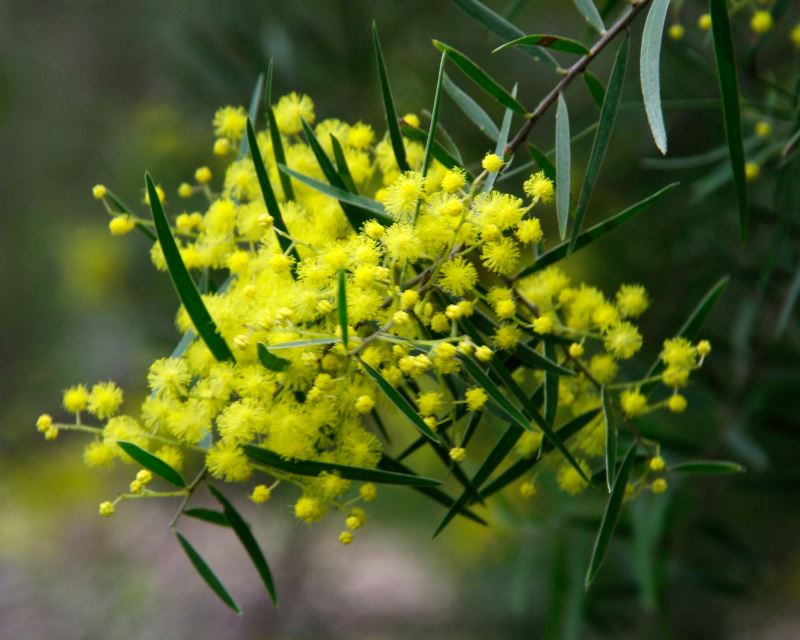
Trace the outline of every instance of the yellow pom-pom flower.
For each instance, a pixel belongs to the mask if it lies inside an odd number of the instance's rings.
[[[501,169],[504,163],[501,157],[493,153],[487,153],[483,159],[481,164],[483,168],[490,173],[497,172]]]

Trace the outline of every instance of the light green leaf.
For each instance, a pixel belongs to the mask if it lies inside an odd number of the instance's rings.
[[[506,109],[498,136],[495,148],[495,154],[502,158],[505,158],[505,149],[507,145],[513,117],[513,113],[511,109]],[[486,179],[482,191],[486,193],[490,192],[493,188],[501,172],[491,172]],[[512,95],[516,97],[517,91],[517,85],[515,84],[512,90]]]
[[[607,486],[609,493],[612,490],[616,471],[617,439],[617,425],[610,410],[608,394],[605,385],[601,389],[601,402],[603,418],[606,432],[605,445],[605,459]]]
[[[272,371],[278,372],[282,371],[291,364],[289,360],[276,356],[270,352],[266,345],[262,343],[257,343],[257,353],[260,361],[264,367]]]
[[[134,443],[126,441],[117,441],[118,446],[133,459],[144,467],[170,483],[181,488],[187,487],[185,482],[179,473],[171,466],[156,456],[143,449]]]
[[[526,109],[518,100],[487,73],[464,54],[444,43],[433,39],[434,46],[445,54],[468,77],[478,86],[497,101],[514,112],[522,115],[526,113]]]
[[[344,479],[358,481],[386,484],[416,486],[436,486],[440,484],[438,480],[412,474],[331,463],[309,460],[303,460],[284,457],[268,449],[252,445],[245,445],[244,450],[254,461],[282,471],[298,475],[316,477],[323,473],[335,473]]]
[[[605,34],[606,30],[599,12],[598,11],[592,0],[573,0],[580,13],[589,24],[594,29],[601,34]]]
[[[628,56],[629,42],[629,37],[625,36],[618,50],[599,117],[598,125],[587,165],[586,172],[575,210],[575,217],[571,236],[569,253],[575,248],[580,231],[613,131],[624,82]]]
[[[337,337],[331,338],[315,338],[278,343],[269,345],[269,350],[273,351],[299,347],[320,346],[341,343],[341,339]]]
[[[337,277],[338,286],[337,293],[337,309],[339,324],[341,331],[342,342],[345,349],[348,349],[349,338],[348,335],[348,314],[346,288],[346,273],[344,269],[339,269]]]
[[[391,89],[376,24],[373,20],[372,28],[373,42],[376,56],[385,115],[389,134],[396,161],[401,172],[409,171],[409,166],[406,157],[405,149],[398,125],[398,118],[394,100]]]
[[[710,0],[710,9],[716,64],[719,80],[725,129],[738,203],[741,237],[745,238],[749,211],[745,172],[745,158],[743,146],[740,107],[740,95],[738,87],[734,48],[726,0]]]
[[[648,121],[656,146],[664,156],[667,152],[667,139],[661,102],[660,71],[660,60],[663,31],[670,0],[654,0],[648,12],[643,31],[640,59],[640,72],[641,86],[645,109]]]
[[[152,214],[159,242],[162,249],[169,274],[179,298],[198,333],[218,361],[233,361],[234,358],[223,337],[218,333],[216,325],[205,306],[200,294],[183,261],[164,212],[151,176],[146,173],[145,180]]]
[[[436,132],[438,121],[440,106],[446,55],[443,53],[441,58],[434,95],[434,100],[431,112],[430,125],[424,150],[423,161],[421,171],[422,175],[426,176],[429,168]]]
[[[728,461],[704,460],[698,460],[696,461],[689,461],[675,464],[668,467],[667,471],[672,473],[691,474],[706,474],[711,475],[741,473],[746,471],[745,467],[737,463]]]
[[[242,544],[258,572],[273,603],[278,604],[275,586],[268,563],[249,526],[232,504],[218,489],[209,484],[208,489],[222,506],[225,518]]]
[[[445,72],[443,82],[445,91],[473,124],[494,143],[499,135],[499,130],[491,118],[476,101],[454,83]]]
[[[265,77],[263,73],[260,73],[257,80],[251,99],[248,111],[249,122],[256,123],[258,113],[264,93],[265,85]],[[238,159],[244,158],[248,154],[250,143],[248,137],[243,136],[240,145],[237,156]],[[271,84],[272,70],[272,62],[270,62],[269,71],[269,78]]]
[[[196,570],[210,588],[225,604],[238,614],[241,614],[241,609],[223,584],[200,555],[183,535],[176,531],[175,534],[181,546]]]
[[[558,97],[555,131],[556,145],[556,204],[559,233],[561,239],[565,239],[570,206],[571,159],[570,138],[570,127],[568,109],[562,93]]]
[[[456,167],[463,169],[469,181],[473,179],[472,173],[466,169],[460,161],[452,155],[440,144],[435,139],[432,143],[432,148],[431,152],[433,157],[444,166],[449,169]],[[419,128],[414,127],[407,123],[401,124],[401,130],[404,136],[411,140],[425,144],[429,136],[426,132]]]
[[[800,294],[800,263],[796,270],[779,313],[775,333],[776,337],[781,337],[785,331],[792,316],[792,312],[797,302],[798,297]]]
[[[638,442],[634,442],[627,452],[613,485],[597,535],[585,581],[584,587],[588,590],[598,573],[606,554],[608,546],[618,521],[625,494],[629,476],[634,464]]]
[[[591,52],[585,45],[575,40],[561,36],[556,35],[536,34],[530,34],[512,40],[494,49],[493,53],[499,52],[510,47],[514,47],[522,45],[534,45],[560,51],[582,55],[586,55]]]

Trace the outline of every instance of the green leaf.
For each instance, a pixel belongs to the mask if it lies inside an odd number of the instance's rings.
[[[223,337],[218,333],[217,328],[204,303],[199,292],[182,259],[157,193],[153,180],[148,172],[145,179],[152,214],[159,242],[163,252],[169,274],[179,298],[198,333],[218,361],[233,361],[234,358]]]
[[[601,402],[603,418],[606,432],[605,445],[605,459],[607,486],[609,493],[612,490],[616,471],[617,441],[617,425],[610,410],[608,394],[605,385],[601,389]]]
[[[621,212],[594,226],[581,233],[578,237],[573,252],[580,250],[650,207],[656,201],[657,201],[680,184],[676,182],[665,187]],[[565,242],[556,246],[539,256],[534,264],[523,269],[515,278],[524,277],[540,270],[566,257],[569,243]]]
[[[556,117],[555,133],[556,147],[556,204],[559,234],[561,239],[565,239],[570,206],[571,157],[570,142],[570,126],[567,105],[562,93],[559,93]]]
[[[375,369],[359,358],[359,362],[369,377],[378,385],[381,390],[394,405],[404,414],[408,417],[419,432],[435,443],[439,443],[439,439],[436,435],[425,423],[414,408],[402,394],[396,389],[389,384],[379,371]]]
[[[454,0],[458,5],[469,15],[479,22],[489,30],[506,40],[512,40],[525,35],[523,31],[498,14],[493,11],[477,0]],[[520,48],[536,60],[545,64],[555,70],[559,68],[558,62],[546,51],[534,46],[525,46]]]
[[[182,488],[186,487],[185,482],[181,476],[175,469],[159,458],[145,450],[139,446],[131,442],[118,440],[117,443],[121,449],[137,462],[160,477],[174,485]]]
[[[432,143],[432,155],[436,160],[449,169],[456,167],[463,169],[469,181],[473,179],[473,174],[465,168],[461,162],[456,158],[440,144],[435,139]],[[414,127],[407,123],[401,124],[401,130],[404,136],[411,140],[422,143],[426,142],[428,138],[428,134],[422,129]]]
[[[729,280],[729,276],[724,276],[715,283],[706,293],[679,330],[677,336],[686,338],[691,341],[695,340],[703,323],[711,311],[716,301],[726,288]],[[658,356],[645,377],[650,378],[661,372],[665,367]],[[658,385],[658,381],[652,381],[641,386],[641,393],[647,394]]]
[[[546,371],[544,383],[545,394],[544,411],[544,418],[549,425],[554,423],[558,406],[558,396],[559,386],[558,375],[551,371]],[[556,356],[555,345],[551,340],[544,343],[544,353],[547,358],[552,361],[556,361]]]
[[[591,52],[585,45],[575,40],[561,36],[556,35],[536,34],[530,34],[512,40],[494,49],[492,53],[496,53],[508,48],[523,45],[534,45],[560,51],[582,55],[586,55]]]
[[[270,58],[267,69],[263,100],[264,104],[265,114],[269,111],[272,103],[272,84],[274,72],[274,59]],[[257,108],[251,103],[249,114],[251,121],[255,123],[257,120]]]
[[[336,168],[345,186],[346,190],[357,195],[357,189],[351,173],[343,150],[340,143],[334,134],[331,132],[330,137],[331,146],[334,154],[334,159],[336,163]]]
[[[135,215],[127,205],[111,191],[107,189],[106,197],[114,206],[118,212],[127,214],[135,218]],[[152,241],[156,241],[157,238],[154,232],[149,229],[146,225],[141,222],[137,221],[135,223],[136,228]]]
[[[598,125],[587,165],[586,172],[575,210],[575,216],[570,243],[569,253],[574,250],[581,227],[612,135],[624,83],[628,57],[629,43],[629,37],[625,36],[618,50],[599,117]]]
[[[528,150],[530,155],[540,170],[542,170],[547,178],[554,182],[556,178],[555,173],[555,168],[544,153],[537,147],[530,142],[528,145]]]
[[[274,583],[268,563],[258,543],[252,533],[250,527],[227,498],[217,489],[209,483],[208,489],[221,505],[226,519],[242,544],[258,572],[273,603],[277,605],[278,601]]]
[[[292,275],[294,276],[299,257],[296,248],[291,247],[291,240],[287,237],[288,229],[283,220],[280,208],[269,179],[257,142],[252,123],[248,120],[246,129],[247,137],[250,141],[250,152],[264,202],[269,214],[273,219],[274,227],[284,233],[282,234],[275,233],[281,249],[284,253],[288,252],[294,260],[292,267]]]
[[[618,521],[625,494],[629,476],[635,460],[638,442],[634,442],[627,452],[614,482],[596,538],[589,566],[586,576],[584,586],[588,590],[598,573],[606,554],[608,546]]]
[[[183,511],[183,515],[197,519],[220,526],[227,527],[231,525],[223,513],[211,509],[203,508],[191,508]]]
[[[601,34],[605,34],[606,30],[601,17],[597,9],[592,0],[573,0],[576,6],[581,14],[591,27]]]
[[[495,154],[505,159],[505,149],[507,145],[511,127],[513,113],[511,109],[506,109],[501,125],[495,148]],[[501,172],[494,172],[488,174],[483,188],[483,192],[487,193],[492,190]],[[515,84],[512,91],[512,95],[516,97],[517,89],[517,85]]]
[[[656,145],[663,156],[667,154],[667,137],[661,103],[660,68],[660,61],[663,31],[670,0],[654,0],[648,12],[643,31],[640,58],[640,76],[643,99],[648,122]]]
[[[257,343],[257,353],[260,361],[264,367],[272,371],[277,372],[283,371],[288,366],[292,363],[289,360],[276,356],[270,352],[266,345],[262,343]]]
[[[257,462],[279,470],[298,475],[316,477],[323,473],[336,473],[343,479],[384,484],[418,486],[436,486],[440,484],[438,480],[413,474],[396,472],[316,461],[287,458],[267,449],[253,445],[244,445],[244,452]]]
[[[421,171],[422,176],[426,176],[429,168],[435,137],[438,121],[440,106],[446,55],[443,53],[441,58],[434,95],[434,100],[431,113],[429,130],[424,150],[423,161]]]
[[[267,112],[269,128],[276,163],[280,166],[286,164],[285,153],[283,147],[282,139],[272,108],[268,107]],[[283,172],[279,172],[279,176],[284,194],[286,200],[294,200],[295,196],[290,177]]]
[[[667,471],[672,473],[691,474],[707,474],[711,475],[741,473],[746,471],[745,467],[740,464],[729,461],[701,460],[689,461],[675,464],[668,467]]]
[[[776,338],[781,337],[785,331],[792,316],[792,312],[797,302],[798,296],[800,293],[800,263],[796,270],[779,313],[775,333]]]
[[[462,111],[467,118],[485,135],[495,143],[499,135],[499,130],[491,118],[476,101],[454,83],[445,72],[443,80],[444,90]]]
[[[391,143],[400,172],[404,172],[410,170],[398,124],[398,117],[389,81],[376,23],[373,21],[372,27],[373,41],[379,74],[385,116]]]
[[[225,604],[238,614],[242,612],[239,606],[202,557],[182,534],[176,531],[175,534],[181,546],[196,570],[211,589]]]
[[[269,349],[273,351],[292,348],[303,347],[327,345],[340,343],[341,339],[337,337],[333,338],[316,338],[292,341],[291,341],[269,345]]]
[[[248,111],[249,120],[253,123],[257,123],[257,116],[261,102],[265,87],[265,77],[263,73],[260,73],[257,80],[251,99]],[[249,138],[245,136],[241,141],[237,157],[240,159],[248,155],[250,143]],[[272,62],[270,62],[269,71],[269,78],[271,84],[272,72]]]
[[[518,114],[523,115],[527,112],[525,107],[510,93],[474,62],[464,54],[448,45],[437,40],[433,40],[434,46],[445,54],[468,77],[478,86],[498,102]]]
[[[358,214],[359,221],[375,220],[385,226],[392,225],[393,221],[381,204],[369,198],[351,193],[345,189],[323,183],[300,173],[284,165],[279,165],[279,170],[284,173],[324,194],[332,197],[347,205],[357,208],[365,212]]]
[[[346,273],[344,269],[339,269],[337,277],[338,286],[337,293],[337,309],[339,324],[341,332],[342,343],[347,350],[349,341],[348,332],[348,315],[346,289]]]
[[[587,88],[592,98],[598,107],[602,107],[605,98],[606,88],[596,75],[588,71],[584,71],[582,75]]]
[[[726,135],[739,208],[739,217],[741,236],[745,237],[749,211],[745,172],[745,159],[743,146],[739,91],[736,71],[735,54],[726,0],[710,0],[710,9],[716,64],[722,101],[722,108]]]

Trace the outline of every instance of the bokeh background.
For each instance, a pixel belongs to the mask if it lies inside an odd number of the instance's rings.
[[[96,516],[97,504],[128,482],[121,472],[85,471],[79,458],[83,439],[64,434],[55,445],[42,441],[32,425],[41,411],[57,413],[61,389],[78,381],[117,380],[132,402],[143,396],[147,363],[170,351],[176,339],[172,285],[149,263],[147,242],[141,237],[111,238],[105,214],[89,193],[94,182],[109,184],[126,202],[141,202],[143,171],[149,169],[170,193],[201,164],[214,165],[210,120],[218,105],[247,104],[256,76],[275,59],[274,96],[299,90],[315,98],[318,117],[361,119],[381,128],[382,114],[369,27],[377,19],[400,112],[419,112],[430,107],[439,55],[429,43],[434,36],[466,51],[533,105],[557,79],[521,53],[489,54],[499,42],[449,1],[374,2],[366,0],[117,2],[108,0],[0,0],[0,638],[44,639],[201,638],[481,639],[486,638],[797,638],[800,634],[800,557],[798,553],[800,329],[794,314],[780,336],[775,327],[798,263],[798,170],[777,180],[778,162],[768,163],[751,189],[755,215],[747,245],[740,243],[731,185],[725,180],[701,203],[694,202],[692,183],[718,168],[712,161],[690,170],[665,171],[648,134],[633,60],[614,140],[589,212],[594,221],[616,212],[677,178],[683,186],[648,212],[566,263],[569,273],[613,291],[622,282],[642,282],[655,302],[644,323],[647,362],[715,280],[728,273],[732,281],[704,329],[716,351],[689,391],[689,409],[683,416],[653,419],[646,428],[664,438],[675,455],[717,456],[741,461],[750,471],[741,477],[674,482],[665,496],[640,501],[623,522],[605,568],[590,595],[582,593],[583,576],[602,505],[600,494],[567,504],[500,496],[488,510],[491,529],[456,521],[439,539],[430,538],[441,511],[408,492],[386,490],[357,544],[342,549],[336,522],[310,529],[291,520],[287,503],[276,500],[260,510],[242,504],[272,563],[283,602],[274,610],[232,535],[200,523],[185,526],[242,604],[246,613],[237,619],[203,586],[167,529],[175,505],[128,503],[109,521]],[[709,38],[693,26],[706,3],[683,3],[684,42],[665,42],[662,66],[671,157],[699,154],[724,144]],[[791,81],[799,66],[784,25],[742,75],[744,93],[763,105],[744,109],[748,133],[765,112],[777,132],[791,132],[797,100]],[[488,2],[530,33],[557,33],[592,40],[572,3],[563,0]],[[490,147],[447,98],[440,117],[467,157],[477,159]],[[581,82],[568,90],[574,132],[596,120],[597,112]],[[552,114],[537,125],[533,139],[544,149],[552,147]],[[737,44],[744,49],[751,43],[745,7],[735,25]],[[761,77],[790,88],[788,95],[769,96]],[[591,142],[587,138],[572,151],[580,172]],[[611,54],[605,53],[592,68],[606,78]],[[785,2],[788,26],[800,21],[799,8]],[[499,122],[500,109],[472,93]]]

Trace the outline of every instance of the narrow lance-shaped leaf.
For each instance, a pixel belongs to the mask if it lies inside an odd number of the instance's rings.
[[[574,2],[579,11],[587,22],[600,34],[604,34],[606,31],[603,21],[593,1],[591,0],[574,0]]]
[[[473,124],[492,141],[495,143],[499,135],[499,131],[493,120],[477,102],[455,84],[445,72],[443,80],[443,84],[445,91]]]
[[[179,473],[171,466],[156,456],[143,449],[134,443],[126,441],[117,441],[118,446],[137,462],[160,477],[174,485],[183,488],[187,485]]]
[[[624,82],[627,65],[629,45],[629,37],[625,36],[618,50],[599,117],[598,125],[587,165],[586,172],[576,207],[575,216],[570,243],[570,252],[574,250],[583,220],[588,209],[589,204],[613,131]]]
[[[209,484],[208,489],[221,505],[226,519],[242,544],[261,578],[273,603],[277,605],[278,601],[275,587],[271,572],[267,561],[249,526],[232,504],[218,489]]]
[[[276,162],[279,166],[287,164],[281,136],[273,111],[270,106],[267,110],[268,121],[273,150]],[[279,172],[282,187],[286,200],[294,200],[295,197],[290,177],[285,172]]]
[[[635,461],[638,442],[634,442],[627,452],[613,485],[597,535],[585,580],[585,588],[588,589],[596,577],[604,559],[612,536],[618,521],[625,494],[629,476]]]
[[[274,71],[274,59],[270,58],[267,69],[265,82],[263,99],[265,114],[270,110],[272,102],[272,87]],[[251,104],[251,110],[249,113],[251,122],[257,122],[257,112],[253,110]]]
[[[146,174],[145,179],[151,210],[159,242],[162,249],[169,274],[177,294],[196,330],[218,361],[233,361],[234,357],[222,336],[218,333],[217,328],[203,301],[199,292],[183,261],[161,204],[156,188],[150,175]]]
[[[434,46],[445,54],[468,77],[478,86],[498,102],[516,113],[521,115],[526,113],[525,107],[510,93],[505,89],[485,71],[464,54],[444,43],[433,39]]]
[[[525,35],[523,31],[495,12],[477,0],[454,0],[458,5],[468,14],[488,29],[505,40],[512,40]],[[527,45],[520,48],[536,60],[544,63],[554,70],[559,68],[559,64],[548,52],[537,47]]]
[[[372,25],[373,41],[378,69],[385,115],[390,139],[396,161],[401,172],[409,171],[409,166],[406,157],[405,149],[399,128],[396,108],[389,81],[376,23],[374,21]]]
[[[277,343],[268,346],[271,351],[302,347],[319,346],[333,344],[337,344],[341,342],[341,338],[335,337],[331,337],[329,338],[315,338]]]
[[[606,89],[602,82],[592,73],[588,71],[584,71],[582,75],[588,90],[592,98],[598,107],[602,107],[605,97]]]
[[[775,336],[778,338],[782,336],[785,331],[792,316],[792,312],[797,302],[800,291],[800,264],[798,264],[794,275],[779,313],[775,331]]]
[[[656,145],[660,152],[665,155],[667,151],[667,138],[661,102],[660,69],[660,61],[663,31],[670,0],[654,0],[648,12],[643,31],[640,58],[640,76],[643,99],[648,122]]]
[[[742,129],[739,92],[732,35],[726,0],[710,0],[710,9],[716,64],[720,88],[725,129],[738,203],[741,237],[745,237],[749,211],[745,172],[745,160],[742,136]]]
[[[508,143],[513,116],[513,112],[510,108],[505,111],[495,149],[495,154],[502,158],[505,158],[505,149]],[[491,172],[487,177],[483,188],[483,192],[489,193],[493,188],[501,172]],[[512,90],[512,95],[516,97],[517,89],[517,85],[515,84]]]
[[[576,241],[574,251],[578,251],[649,208],[652,204],[677,187],[679,183],[675,182],[665,187],[621,212],[594,226],[581,233]],[[539,256],[535,263],[523,269],[516,277],[517,279],[538,271],[566,257],[569,244],[565,242],[556,246]]]
[[[107,189],[106,197],[114,206],[118,212],[127,214],[135,219],[136,217],[127,205],[109,189]],[[152,241],[156,241],[157,239],[156,235],[143,223],[137,220],[135,223],[136,228]]]
[[[457,168],[463,169],[470,182],[474,177],[470,171],[465,168],[460,160],[455,157],[442,145],[437,140],[432,140],[431,156],[448,169]],[[401,126],[401,130],[404,136],[411,140],[425,144],[429,136],[426,132],[419,128],[414,127],[409,124],[404,122]]]
[[[258,113],[264,93],[265,85],[265,77],[262,72],[258,77],[251,99],[248,111],[248,117],[251,123],[256,123]],[[250,142],[248,136],[243,136],[238,152],[238,158],[240,159],[246,156],[249,152]],[[270,61],[269,74],[269,80],[271,84],[272,72],[272,64]]]
[[[220,526],[229,527],[230,524],[224,514],[224,513],[210,509],[204,508],[191,508],[183,511],[183,515],[197,519]]]
[[[617,439],[617,425],[611,412],[610,401],[608,397],[608,392],[605,386],[601,388],[601,399],[602,411],[606,434],[605,443],[605,457],[607,488],[609,492],[612,490],[616,471]]]
[[[176,531],[175,534],[181,546],[196,570],[213,592],[229,607],[239,615],[241,610],[238,604],[233,598],[223,584],[211,569],[202,557],[182,534]]]
[[[337,473],[342,479],[385,484],[417,486],[436,486],[440,484],[438,480],[413,474],[390,471],[309,460],[303,460],[284,457],[270,450],[255,445],[245,445],[244,450],[254,461],[282,471],[298,475],[316,477],[323,473]]]
[[[565,239],[570,205],[571,160],[570,137],[570,127],[568,110],[563,94],[559,93],[556,115],[555,137],[556,141],[556,205],[559,234],[561,239]]]
[[[544,153],[537,147],[529,142],[528,147],[529,154],[540,170],[544,172],[545,176],[552,181],[555,182],[556,178],[555,168]]]
[[[381,373],[362,360],[358,360],[369,377],[378,385],[381,390],[394,405],[404,414],[409,418],[417,430],[432,441],[438,443],[439,440],[435,433],[425,423],[410,403],[385,379]]]
[[[745,467],[738,463],[727,461],[705,460],[698,460],[679,463],[669,466],[667,470],[672,473],[693,474],[706,474],[711,475],[741,473],[745,471]]]
[[[583,44],[575,40],[561,36],[556,35],[538,34],[531,34],[517,38],[494,49],[492,53],[496,53],[508,48],[523,45],[533,45],[550,48],[555,50],[582,55],[590,54],[590,49]]]
[[[338,317],[342,340],[343,345],[347,350],[349,341],[348,330],[348,316],[346,286],[346,273],[343,268],[338,271],[337,281],[338,285],[337,292],[337,307]]]
[[[272,371],[278,372],[282,371],[291,364],[289,360],[282,358],[271,353],[265,344],[261,343],[257,343],[257,353],[260,361],[264,367]]]
[[[544,380],[545,391],[544,418],[550,424],[554,423],[558,406],[558,398],[559,384],[558,377],[553,371],[545,371],[545,382]],[[556,361],[556,353],[555,346],[551,340],[544,342],[544,355],[551,360]]]
[[[333,133],[330,133],[330,141],[333,152],[337,170],[347,190],[352,193],[357,194],[357,189],[351,173],[343,150],[339,141]],[[284,176],[283,172],[280,173]]]
[[[446,55],[443,53],[441,58],[434,95],[434,100],[431,112],[430,125],[427,139],[424,150],[423,161],[421,171],[422,175],[426,176],[429,168],[433,146],[435,139],[440,107],[445,63]]]
[[[279,244],[284,253],[288,252],[293,259],[292,272],[293,276],[299,257],[296,248],[292,247],[292,243],[288,236],[288,230],[282,217],[279,205],[273,190],[258,146],[252,123],[248,120],[246,128],[247,136],[250,141],[250,152],[264,202],[269,214],[273,219],[273,226],[284,233],[275,233]]]

